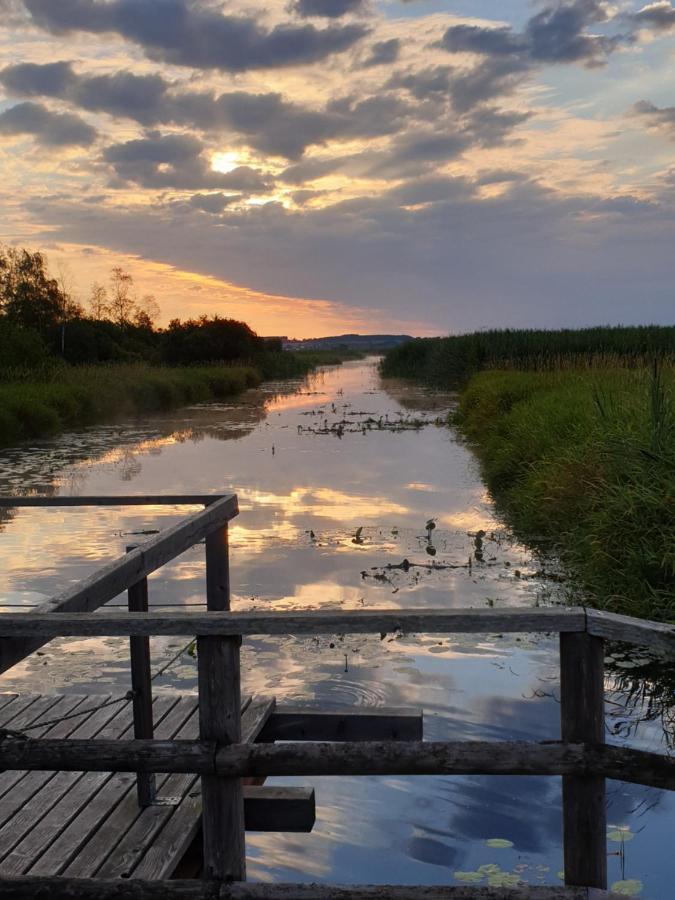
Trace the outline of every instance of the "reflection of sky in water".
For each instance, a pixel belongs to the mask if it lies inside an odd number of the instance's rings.
[[[274,609],[508,605],[555,601],[558,588],[542,571],[554,568],[508,540],[494,514],[470,455],[447,428],[319,435],[306,430],[342,420],[359,423],[370,417],[433,419],[446,413],[452,397],[394,383],[381,386],[370,363],[352,363],[302,382],[267,385],[235,403],[206,405],[138,421],[92,429],[0,455],[0,491],[91,494],[237,491],[242,512],[231,528],[233,604],[236,608]],[[318,822],[312,835],[249,835],[250,876],[264,880],[315,880],[353,882],[452,883],[454,872],[474,872],[485,865],[483,882],[519,878],[532,883],[556,883],[561,863],[559,782],[555,779],[465,777],[401,779],[317,779]],[[246,641],[242,654],[246,690],[325,704],[382,704],[423,707],[427,739],[545,739],[559,736],[557,649],[552,639],[528,637],[365,636],[263,637]],[[0,600],[9,608],[28,607],[71,584],[144,537],[135,534],[179,520],[185,507],[15,510],[0,535]],[[0,679],[0,689],[107,689],[111,683],[128,686],[127,643],[116,639],[57,641]],[[651,900],[669,897],[667,834],[675,804],[665,793],[611,783],[609,822],[630,825],[637,837],[626,846],[626,877],[640,878]],[[203,548],[197,547],[151,577],[150,598],[155,606],[201,605],[204,593]],[[156,670],[176,659],[155,682],[159,689],[194,689],[195,669],[185,638],[152,640]],[[633,744],[663,750],[659,721],[640,725]],[[473,531],[486,530],[482,562],[467,563],[475,549]],[[494,850],[484,843],[489,838],[506,838],[514,847]],[[433,555],[428,554],[425,522],[434,518]],[[620,878],[618,857],[610,857],[611,881]],[[391,569],[405,558],[415,566]]]

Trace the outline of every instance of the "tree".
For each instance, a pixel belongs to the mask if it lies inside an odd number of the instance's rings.
[[[104,285],[94,281],[91,287],[90,297],[88,302],[92,317],[97,320],[109,319],[111,313],[107,290]]]
[[[56,327],[60,327],[76,304],[72,304],[61,290],[57,281],[49,276],[46,267],[46,260],[43,254],[25,249],[0,247],[0,310],[6,317],[8,321],[20,327],[33,329],[43,334]]]
[[[137,302],[133,320],[136,325],[140,327],[152,330],[160,314],[160,307],[154,295],[150,294],[146,294]]]
[[[133,278],[131,274],[124,271],[120,266],[113,267],[110,278],[111,285],[110,304],[110,311],[112,319],[120,326],[126,325],[130,322],[136,306],[132,291],[133,287]]]

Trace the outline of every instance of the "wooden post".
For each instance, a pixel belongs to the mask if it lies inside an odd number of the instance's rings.
[[[565,883],[569,886],[589,887],[605,890],[607,882],[606,816],[605,776],[567,775],[563,777],[563,819]],[[563,741],[577,743],[604,744],[604,640],[584,632],[560,634],[561,700],[561,728]]]
[[[151,668],[149,637],[132,637],[130,639],[131,684],[133,693],[133,710],[134,736],[138,739],[152,739],[154,732],[153,724]],[[148,590],[147,577],[128,588],[128,608],[130,612],[148,612]],[[139,806],[144,807],[151,806],[156,797],[155,775],[151,773],[137,773],[137,793]],[[125,549],[129,552],[135,549],[137,545],[130,545]]]
[[[204,636],[197,639],[200,738],[221,743],[238,743],[241,739],[240,653],[241,637]],[[243,791],[241,779],[207,775],[202,777],[203,870],[205,879],[232,881],[244,881],[246,876],[245,863],[245,829]],[[206,581],[208,610],[224,611],[230,608],[230,593],[227,524],[206,536]]]

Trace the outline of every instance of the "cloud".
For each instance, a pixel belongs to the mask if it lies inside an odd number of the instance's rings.
[[[367,5],[363,0],[298,0],[293,4],[293,8],[301,17],[315,17],[338,18],[348,13],[359,12],[363,11]]]
[[[406,73],[402,72],[393,73],[386,86],[390,88],[399,88],[407,91],[419,100],[424,100],[430,97],[447,95],[450,90],[452,68],[448,66],[436,66]]]
[[[368,33],[368,29],[361,24],[333,25],[320,29],[310,24],[297,25],[284,23],[267,30],[250,17],[221,14],[216,10],[183,0],[108,0],[104,3],[94,0],[23,0],[35,25],[56,34],[80,31],[95,33],[115,33],[141,47],[149,58],[180,66],[237,72],[251,69],[272,68],[312,63],[348,49]]]
[[[300,157],[308,146],[324,144],[330,140],[375,137],[389,134],[402,127],[405,119],[421,116],[424,111],[386,93],[364,98],[344,97],[333,100],[323,109],[313,110],[286,99],[279,93],[257,93],[237,91],[216,95],[206,92],[175,90],[173,84],[159,75],[140,75],[124,72],[95,76],[78,75],[67,61],[47,65],[21,64],[7,67],[0,71],[0,81],[8,92],[28,96],[42,95],[56,97],[93,112],[104,112],[117,117],[127,117],[145,126],[180,125],[212,134],[231,133],[243,136],[250,147],[262,153],[294,159]]]
[[[639,29],[649,29],[659,32],[667,32],[675,29],[675,9],[668,0],[660,0],[660,2],[654,2],[646,5],[630,17],[634,25]]]
[[[588,26],[607,21],[610,17],[607,4],[602,0],[562,0],[546,7],[530,18],[522,32],[518,32],[510,27],[490,27],[459,25],[449,27],[443,35],[442,46],[450,52],[467,52],[495,58],[507,58],[518,61],[521,66],[546,64],[579,63],[591,67],[601,64],[626,38],[622,35],[611,37],[587,32]]]
[[[370,49],[370,53],[361,65],[364,68],[394,63],[398,58],[400,53],[400,40],[396,38],[386,40],[374,43]]]
[[[44,105],[32,102],[24,102],[11,107],[0,115],[0,134],[15,135],[28,134],[34,136],[43,146],[62,147],[74,145],[87,146],[92,144],[97,136],[96,130],[78,116],[67,113],[56,113],[49,110]]]
[[[227,173],[218,173],[211,169],[205,155],[205,148],[201,141],[191,135],[179,134],[164,135],[153,133],[147,137],[109,146],[103,153],[103,160],[111,165],[119,179],[147,188],[171,188],[181,190],[212,189],[223,188],[248,194],[268,192],[274,184],[259,171],[248,166],[240,166]]]
[[[647,126],[652,129],[669,133],[675,139],[675,107],[659,107],[648,101],[642,100],[633,105],[632,111],[634,115],[644,120]]]

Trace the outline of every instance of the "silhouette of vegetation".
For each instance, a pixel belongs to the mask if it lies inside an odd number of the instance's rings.
[[[0,446],[131,412],[164,409],[177,405],[233,395],[264,379],[302,376],[319,364],[335,364],[360,354],[332,352],[283,352],[280,340],[260,337],[244,322],[217,316],[171,321],[166,329],[157,326],[160,309],[154,295],[138,295],[132,275],[120,267],[114,267],[106,284],[94,282],[88,301],[88,313],[72,294],[70,272],[62,266],[58,278],[51,277],[43,253],[0,245]]]

